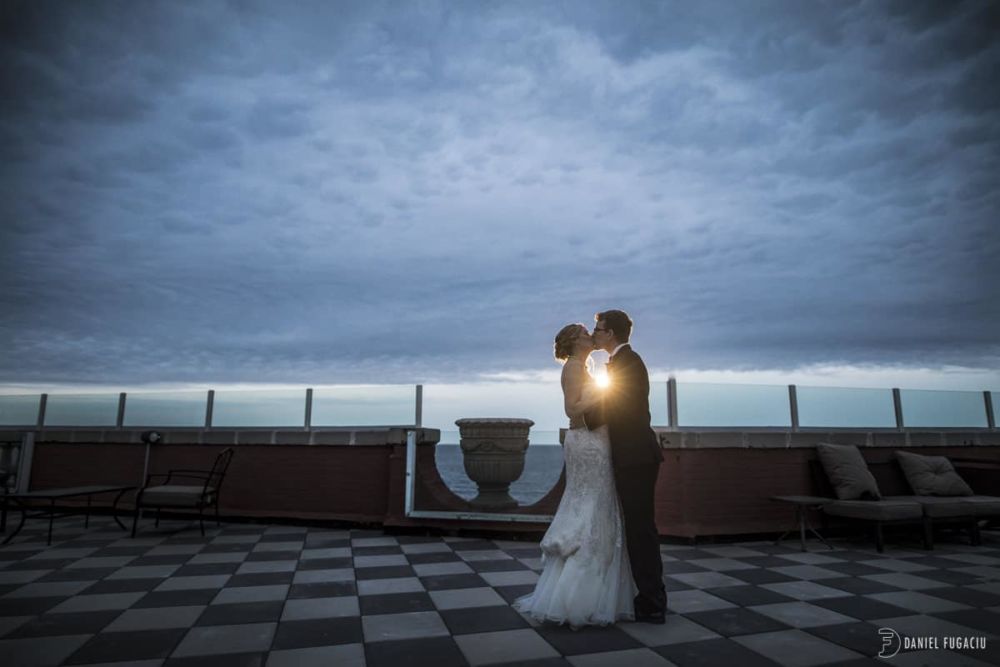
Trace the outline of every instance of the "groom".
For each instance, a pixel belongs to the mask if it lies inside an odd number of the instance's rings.
[[[595,346],[611,354],[607,367],[610,383],[603,405],[584,414],[587,428],[593,430],[607,423],[617,492],[623,509],[625,534],[633,577],[639,592],[634,601],[636,621],[664,624],[667,604],[665,588],[662,579],[662,564],[654,512],[654,494],[659,467],[663,459],[658,440],[650,425],[648,372],[641,358],[628,344],[633,324],[628,315],[619,309],[597,313],[593,335]]]

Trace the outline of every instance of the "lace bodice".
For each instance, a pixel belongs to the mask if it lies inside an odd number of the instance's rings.
[[[564,374],[578,372],[583,379],[583,383],[581,389],[581,398],[592,398],[597,396],[600,390],[583,360],[568,359],[564,368]],[[577,416],[569,420],[569,428],[572,429],[584,427],[585,424],[582,416]]]

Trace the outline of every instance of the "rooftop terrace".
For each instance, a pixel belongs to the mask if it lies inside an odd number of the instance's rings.
[[[777,545],[768,540],[691,545],[666,542],[661,546],[670,613],[664,626],[631,623],[579,630],[533,623],[510,608],[510,600],[532,589],[541,567],[537,541],[442,535],[250,523],[211,524],[202,538],[194,521],[146,522],[138,538],[130,539],[107,515],[92,518],[88,529],[81,520],[59,520],[51,547],[45,547],[45,522],[31,521],[12,543],[0,549],[0,655],[5,665],[257,665],[266,667],[323,665],[384,667],[406,665],[649,665],[692,667],[699,665],[1000,665],[1000,530],[983,530],[981,547],[968,546],[961,535],[940,534],[931,552],[894,540],[882,555],[868,542],[831,538],[832,551],[814,540],[804,554],[794,540]],[[903,636],[936,638],[941,646],[878,660],[881,627],[892,628]],[[942,643],[951,636],[986,642],[986,649],[947,650]]]

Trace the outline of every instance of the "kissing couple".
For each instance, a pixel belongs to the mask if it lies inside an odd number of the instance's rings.
[[[580,323],[565,325],[555,337],[555,357],[563,363],[561,383],[569,426],[564,442],[566,486],[556,513],[541,542],[543,570],[533,592],[513,601],[514,608],[537,620],[569,624],[573,630],[585,625],[606,625],[621,620],[664,624],[667,604],[654,510],[654,495],[659,466],[663,459],[657,438],[650,425],[648,372],[641,358],[629,345],[633,322],[621,309],[596,313],[593,333]],[[586,365],[594,349],[603,349],[611,355],[607,366],[608,386],[600,388]]]

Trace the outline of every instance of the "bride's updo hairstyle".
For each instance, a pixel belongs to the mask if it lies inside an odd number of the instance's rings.
[[[554,357],[561,362],[565,362],[572,353],[575,340],[579,334],[580,328],[586,328],[582,323],[573,323],[565,326],[559,331],[555,338],[554,345]]]

